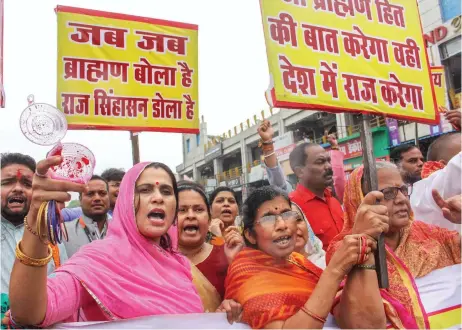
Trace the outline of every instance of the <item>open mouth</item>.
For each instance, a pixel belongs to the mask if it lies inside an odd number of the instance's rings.
[[[26,198],[22,196],[14,196],[9,198],[8,199],[8,207],[12,208],[17,207],[23,207],[26,201]]]
[[[232,214],[231,210],[229,209],[225,209],[220,213],[223,215],[227,215],[231,216]]]
[[[165,213],[163,210],[157,209],[153,209],[148,215],[148,219],[153,222],[158,223],[163,223],[165,218]]]
[[[407,211],[405,210],[399,210],[401,211],[397,211],[396,214],[397,215],[401,217],[407,217],[409,215]]]
[[[194,235],[199,231],[199,227],[195,225],[188,225],[183,227],[183,231],[189,235]]]
[[[287,235],[288,236],[282,236],[275,240],[273,242],[277,244],[277,245],[281,247],[285,247],[288,246],[292,237]]]

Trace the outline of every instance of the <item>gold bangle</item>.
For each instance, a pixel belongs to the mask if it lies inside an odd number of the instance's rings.
[[[16,246],[15,254],[17,259],[23,264],[27,266],[40,267],[45,266],[49,263],[53,256],[53,252],[50,246],[48,246],[48,251],[49,255],[45,258],[40,259],[32,258],[26,255],[22,252],[20,248],[20,244],[22,241],[21,239]]]
[[[47,225],[46,222],[46,218],[44,218],[44,211],[47,205],[47,202],[43,202],[40,206],[38,211],[36,223],[36,230],[38,234],[39,238],[43,244],[48,245],[49,243],[48,238],[47,240],[48,236],[46,233],[47,229],[46,227],[45,235],[41,233],[42,226],[42,222],[45,221],[45,226]]]

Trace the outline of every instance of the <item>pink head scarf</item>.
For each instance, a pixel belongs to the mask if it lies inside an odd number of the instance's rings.
[[[126,173],[122,181],[112,221],[109,226],[108,235],[102,240],[98,240],[81,248],[76,254],[57,270],[57,272],[67,272],[83,283],[112,315],[108,316],[123,319],[151,315],[166,314],[203,313],[202,303],[192,282],[191,268],[189,262],[185,257],[164,250],[140,234],[137,228],[135,217],[134,194],[136,181],[144,170],[151,163],[141,163],[136,165]],[[177,227],[172,225],[168,232],[175,249],[178,241]]]

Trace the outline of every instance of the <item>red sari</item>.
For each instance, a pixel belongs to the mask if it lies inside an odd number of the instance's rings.
[[[209,256],[205,260],[198,264],[196,266],[208,280],[215,288],[219,294],[222,299],[225,293],[225,279],[227,274],[228,268],[228,262],[226,256],[224,252],[224,245],[219,246],[214,246]]]
[[[399,244],[395,251],[386,246],[386,254],[390,288],[380,290],[386,315],[388,319],[394,328],[421,329],[430,327],[428,316],[421,302],[415,279],[425,276],[434,270],[461,263],[461,245],[460,236],[457,232],[413,220],[412,214],[410,224],[402,230]],[[361,178],[363,174],[363,165],[352,172],[346,184],[344,198],[345,220],[343,230],[331,243],[327,251],[326,259],[327,263],[340,245],[344,236],[351,234],[357,210],[364,198],[361,186]],[[340,289],[336,301],[337,303],[342,292]]]

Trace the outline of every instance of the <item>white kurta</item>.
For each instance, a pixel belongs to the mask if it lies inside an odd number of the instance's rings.
[[[461,233],[461,225],[454,224],[444,218],[442,211],[435,202],[432,195],[432,190],[436,189],[444,199],[446,199],[461,194],[461,169],[462,153],[453,157],[445,168],[437,171],[428,177],[419,181],[414,184],[410,200],[412,209],[414,211],[415,219],[424,222],[446,228],[451,230],[455,230]]]

